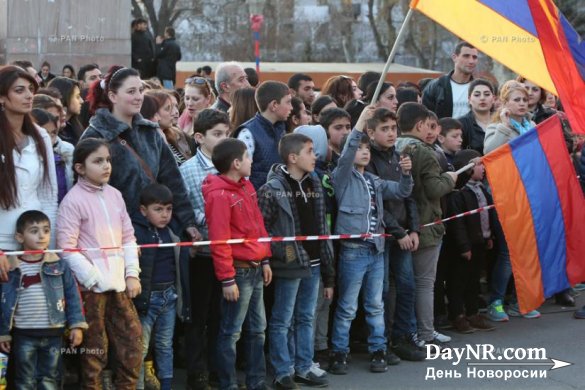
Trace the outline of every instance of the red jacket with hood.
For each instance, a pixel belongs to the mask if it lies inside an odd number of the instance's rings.
[[[235,182],[222,175],[208,175],[201,186],[205,203],[205,211],[210,240],[223,240],[241,238],[256,238],[268,236],[261,212],[258,206],[256,191],[250,182],[245,179]],[[271,257],[270,243],[246,242],[248,243],[230,245],[226,244],[210,245],[216,276],[223,286],[234,285],[235,270],[233,264],[234,260],[260,262]]]

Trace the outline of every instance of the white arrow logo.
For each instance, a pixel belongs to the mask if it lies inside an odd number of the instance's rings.
[[[535,363],[516,362],[498,363],[497,362],[491,363],[468,363],[468,366],[549,366],[553,364],[550,370],[554,370],[575,364],[573,363],[551,358],[551,362]]]

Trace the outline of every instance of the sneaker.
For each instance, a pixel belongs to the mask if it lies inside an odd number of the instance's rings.
[[[155,373],[154,365],[152,360],[148,360],[144,362],[144,386],[145,390],[160,390],[161,386],[159,381]]]
[[[434,340],[438,340],[441,343],[447,343],[451,341],[452,339],[451,337],[441,333],[434,331],[433,334],[433,338]]]
[[[505,311],[504,312],[502,301],[498,299],[499,300],[494,300],[488,307],[488,316],[491,321],[498,322],[502,322],[507,321],[510,319],[509,318]]]
[[[491,331],[495,329],[495,326],[494,326],[487,321],[485,317],[480,314],[475,314],[475,315],[467,317],[467,320],[470,326],[474,329],[476,329],[482,331]]]
[[[278,390],[295,390],[300,389],[299,387],[292,378],[292,377],[288,375],[278,380],[275,379],[274,384],[274,388]]]
[[[329,373],[336,375],[343,375],[347,374],[348,369],[347,358],[347,354],[342,352],[336,352],[332,354],[329,366]]]
[[[399,339],[392,347],[393,352],[400,357],[400,359],[408,361],[424,361],[426,358],[426,353],[418,347],[414,342],[413,337],[407,335],[406,337]]]
[[[313,360],[317,363],[318,363],[319,367],[324,370],[328,370],[329,366],[330,355],[330,351],[327,349],[324,350],[314,351],[314,356]]]
[[[328,386],[327,373],[319,367],[319,364],[313,363],[313,364],[307,373],[302,374],[298,372],[295,376],[295,382],[302,384],[306,386],[319,388]]]
[[[392,366],[400,364],[401,360],[397,355],[389,350],[387,351],[386,352],[386,357],[387,365]]]
[[[470,324],[470,323],[466,317],[463,314],[459,314],[452,322],[453,327],[456,332],[464,334],[469,334],[474,332],[475,330]]]
[[[379,350],[372,353],[370,363],[370,371],[375,373],[386,372],[388,368],[387,366],[386,357],[385,351],[381,350]]]
[[[517,303],[514,303],[509,305],[508,311],[508,315],[514,317],[519,317],[521,316],[527,319],[533,319],[538,318],[542,315],[537,310],[533,310],[525,314],[522,314]]]
[[[434,331],[433,334],[433,339],[429,340],[425,340],[419,339],[417,335],[413,335],[413,340],[416,346],[424,350],[426,347],[426,345],[435,345],[439,347],[439,350],[443,348],[445,343],[451,340],[452,339],[448,336],[444,335]],[[435,333],[439,336],[448,341],[441,341],[439,338],[435,337]]]

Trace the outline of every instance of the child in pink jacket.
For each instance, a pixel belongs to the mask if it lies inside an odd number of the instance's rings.
[[[82,294],[89,328],[85,335],[81,357],[83,388],[101,388],[100,375],[107,363],[108,346],[112,346],[116,360],[115,389],[135,389],[142,358],[141,333],[140,321],[132,301],[141,291],[137,248],[89,251],[65,253],[65,258],[82,288]],[[133,228],[120,192],[108,184],[111,171],[109,145],[103,140],[87,138],[77,144],[74,152],[73,163],[77,182],[60,204],[57,222],[57,243],[59,248],[90,248],[132,246],[136,245]]]

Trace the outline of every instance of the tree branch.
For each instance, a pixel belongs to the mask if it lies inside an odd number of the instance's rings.
[[[388,54],[385,46],[382,41],[373,13],[374,0],[368,0],[368,15],[367,15],[374,37],[378,52],[379,58],[383,59],[387,58]]]

